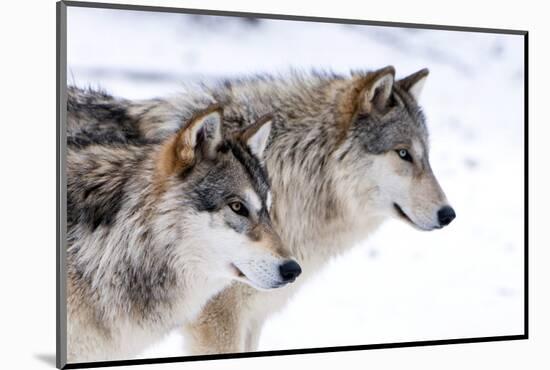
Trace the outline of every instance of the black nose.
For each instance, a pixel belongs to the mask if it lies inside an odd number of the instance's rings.
[[[452,222],[456,217],[455,211],[454,211],[452,207],[448,206],[444,206],[437,213],[440,226],[446,226]]]
[[[301,268],[299,264],[293,260],[290,260],[280,265],[279,269],[282,277],[285,282],[291,282],[295,280],[301,273],[302,272]]]

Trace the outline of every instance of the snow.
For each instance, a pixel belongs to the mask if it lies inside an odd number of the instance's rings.
[[[334,259],[309,282],[283,310],[269,319],[263,330],[259,350],[268,350],[523,334],[524,282],[524,221],[523,42],[522,36],[271,20],[242,21],[236,18],[80,8],[68,8],[68,82],[83,86],[100,86],[114,94],[129,98],[147,98],[177,93],[182,80],[210,80],[221,77],[314,68],[346,72],[352,69],[370,69],[395,65],[399,78],[427,66],[430,73],[421,101],[428,119],[431,135],[431,161],[434,171],[458,215],[452,225],[443,230],[427,233],[417,231],[398,221],[389,221],[372,237],[343,256]],[[186,355],[183,340],[177,331],[138,357],[162,357]]]

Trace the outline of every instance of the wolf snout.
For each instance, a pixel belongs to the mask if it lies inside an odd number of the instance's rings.
[[[293,282],[301,273],[302,271],[300,266],[296,261],[292,260],[288,260],[281,265],[279,267],[279,271],[282,278],[285,283]]]
[[[439,223],[441,227],[447,226],[448,225],[456,218],[456,214],[453,208],[449,206],[444,206],[439,210],[437,214]]]

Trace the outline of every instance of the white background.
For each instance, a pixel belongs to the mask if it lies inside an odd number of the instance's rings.
[[[55,230],[55,17],[54,1],[28,2],[17,8],[4,10],[1,25],[3,42],[2,77],[4,134],[1,149],[3,174],[2,181],[2,260],[3,313],[2,317],[3,359],[15,368],[38,368],[51,367],[55,344],[55,266],[54,262]],[[475,344],[284,357],[152,366],[148,368],[252,368],[311,367],[332,368],[343,365],[352,368],[391,368],[396,367],[449,368],[482,367],[517,368],[528,363],[528,368],[547,367],[548,363],[541,351],[548,346],[548,276],[545,271],[548,258],[547,241],[542,239],[541,231],[548,199],[543,191],[548,185],[544,146],[547,127],[541,116],[544,105],[544,87],[548,82],[548,75],[544,69],[549,63],[544,38],[548,36],[542,9],[534,9],[525,2],[509,8],[499,3],[460,2],[454,5],[444,4],[438,6],[392,2],[391,9],[341,2],[330,5],[284,2],[260,4],[233,1],[229,4],[221,2],[155,1],[141,4],[235,10],[411,22],[526,29],[531,31],[530,78],[531,88],[531,180],[531,198],[537,201],[531,203],[531,231],[540,230],[531,234],[531,340],[519,342]]]

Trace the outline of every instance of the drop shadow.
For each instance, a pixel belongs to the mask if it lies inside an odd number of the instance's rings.
[[[44,363],[53,367],[56,367],[56,355],[54,354],[35,354],[34,357]]]

